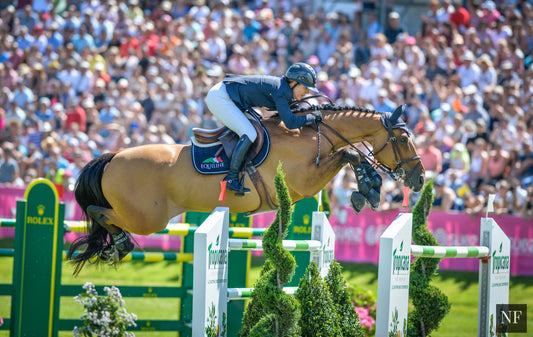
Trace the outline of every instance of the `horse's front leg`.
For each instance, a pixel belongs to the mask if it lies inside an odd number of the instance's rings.
[[[312,196],[316,194],[317,188],[320,189],[333,179],[334,177],[344,165],[349,164],[359,165],[360,161],[359,154],[355,151],[348,149],[340,149],[328,155],[325,155],[320,158],[318,167],[313,163],[314,169],[310,170],[311,175],[303,175],[301,171],[294,178],[293,189],[303,196],[306,197]]]
[[[380,203],[380,193],[382,182],[381,176],[377,172],[366,160],[362,160],[360,165],[350,165],[356,176],[359,192],[354,191],[351,196],[352,207],[357,214],[364,208],[365,200],[373,210],[376,210]]]

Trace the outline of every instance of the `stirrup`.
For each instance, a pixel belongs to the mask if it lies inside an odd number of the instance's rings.
[[[251,191],[250,189],[244,187],[244,184],[242,183],[237,179],[235,180],[229,180],[227,181],[226,190],[234,192],[238,196],[243,196]]]

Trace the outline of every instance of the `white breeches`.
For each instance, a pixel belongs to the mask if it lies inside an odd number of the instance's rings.
[[[247,135],[251,142],[254,142],[257,136],[256,131],[243,112],[236,106],[227,93],[225,84],[222,81],[210,88],[205,100],[208,107],[214,116],[223,124],[240,136]]]

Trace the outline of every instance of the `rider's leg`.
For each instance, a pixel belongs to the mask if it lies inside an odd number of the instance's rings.
[[[228,95],[224,84],[222,82],[212,87],[206,97],[206,104],[217,119],[233,131],[237,133],[240,138],[234,150],[231,160],[228,174],[223,180],[228,181],[227,188],[228,190],[237,192],[240,195],[250,191],[242,186],[239,179],[239,171],[243,163],[246,154],[257,136],[255,129],[240,109],[235,104]]]

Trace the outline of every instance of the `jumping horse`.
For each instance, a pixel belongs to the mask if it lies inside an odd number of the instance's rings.
[[[190,145],[170,144],[134,146],[115,153],[104,154],[90,161],[82,170],[75,187],[75,198],[91,224],[88,234],[78,239],[71,247],[69,257],[77,264],[75,273],[79,272],[86,261],[96,258],[99,263],[110,259],[108,253],[113,246],[111,234],[128,232],[143,235],[147,235],[164,229],[171,218],[186,211],[210,212],[222,204],[219,200],[221,175],[202,175],[193,168]],[[316,125],[293,130],[287,129],[277,116],[263,119],[262,123],[270,135],[271,143],[270,153],[263,163],[257,167],[270,200],[263,200],[260,191],[251,184],[249,179],[244,181],[252,191],[243,197],[227,193],[225,203],[234,213],[268,211],[266,205],[276,205],[274,179],[280,162],[284,171],[286,184],[293,202],[315,195],[347,164],[358,166],[365,154],[353,145],[363,142],[371,145],[369,162],[375,167],[383,170],[396,180],[401,180],[415,192],[423,188],[425,171],[410,134],[400,116],[402,112],[399,108],[393,113],[381,113],[358,107],[342,107],[327,104],[297,109],[294,114],[308,113],[312,110],[321,110],[324,120]],[[73,252],[82,246],[86,249],[77,255]]]

